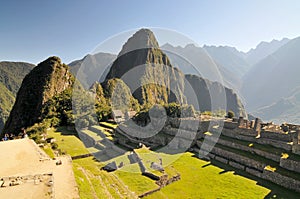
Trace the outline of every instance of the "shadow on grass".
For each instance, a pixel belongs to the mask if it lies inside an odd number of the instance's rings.
[[[61,126],[63,127],[57,127],[57,132],[61,133],[61,135],[65,135],[66,136],[70,135],[75,136],[79,138],[78,134],[75,129],[71,129],[71,126],[70,128],[65,126]]]
[[[274,198],[279,199],[277,198],[292,199],[300,198],[300,193],[287,189],[273,183],[266,180],[261,179],[246,172],[245,171],[234,168],[229,165],[220,162],[215,160],[211,160],[210,163],[209,163],[201,167],[204,168],[210,165],[218,167],[224,170],[219,173],[220,175],[224,174],[228,172],[234,172],[234,175],[238,175],[256,181],[256,184],[266,188],[270,190],[270,193],[264,197],[265,199]],[[197,158],[196,154],[193,157]],[[208,160],[202,159],[206,162]]]

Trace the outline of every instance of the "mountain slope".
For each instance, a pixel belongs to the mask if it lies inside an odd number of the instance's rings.
[[[244,75],[250,67],[250,65],[245,59],[245,58],[244,54],[238,51],[233,47],[223,46],[204,46],[203,48],[207,51],[210,56],[218,63],[238,77],[240,77]]]
[[[184,84],[183,80],[184,74],[171,66],[169,59],[166,54],[161,51],[154,35],[149,29],[141,29],[134,34],[123,46],[121,51],[111,67],[106,79],[107,80],[114,78],[120,78],[124,76],[122,79],[129,87],[132,92],[133,90],[133,96],[138,100],[140,104],[152,104],[162,102],[166,103],[169,102],[179,102],[181,103],[185,101],[183,94]]]
[[[300,123],[300,88],[299,88],[292,92],[291,96],[284,98],[282,98],[269,106],[264,107],[260,108],[254,112],[253,113],[253,114],[258,115],[264,120],[269,121],[273,121],[277,123],[289,122],[290,123]]]
[[[196,95],[202,95],[199,99],[200,109],[207,111],[214,109],[224,108],[223,106],[211,107],[210,96],[208,92],[207,94],[208,89],[212,90],[214,99],[222,98],[227,96],[229,106],[227,107],[234,111],[236,115],[245,115],[243,107],[239,101],[237,96],[232,90],[226,89],[222,92],[223,86],[218,83],[213,83],[200,77],[195,77],[196,81],[189,81],[189,76],[185,76],[183,72],[177,68],[173,67],[168,57],[174,55],[169,51],[167,56],[160,48],[151,30],[142,29],[136,33],[126,42],[114,63],[113,64],[106,78],[106,81],[115,78],[122,78],[133,93],[133,96],[142,104],[166,103],[175,102],[184,104],[187,102],[195,102],[191,97],[188,83],[190,83],[192,88],[196,91]],[[203,59],[197,59],[203,63],[212,63],[210,57],[206,55],[203,49],[199,49],[204,52],[203,55]],[[189,64],[187,61],[179,57],[174,63],[177,63],[180,67],[184,64]],[[202,80],[208,82],[209,86],[203,84],[199,84]],[[195,57],[200,55],[187,53],[188,56]],[[206,72],[213,74],[210,69]],[[196,48],[191,46],[192,51]]]
[[[58,57],[51,57],[37,65],[24,79],[16,97],[16,101],[14,105],[7,121],[4,128],[3,133],[7,132],[11,133],[18,134],[21,128],[30,126],[42,119],[42,113],[44,105],[53,97],[61,93],[68,88],[72,86],[74,79],[69,70],[68,66],[64,65]]]
[[[80,80],[86,82],[87,86],[87,87],[91,86],[94,82],[99,80],[100,78],[100,82],[104,81],[105,78],[111,66],[111,65],[116,58],[117,56],[113,54],[105,53],[96,53],[98,54],[90,55],[90,54],[85,56],[85,57],[80,60],[76,60],[67,65],[71,66],[70,67],[71,72],[76,76],[84,73],[84,77],[81,77]]]
[[[290,91],[296,88],[300,85],[300,77],[299,79],[300,69],[299,67],[300,63],[300,59],[299,55],[300,49],[300,37],[290,41],[285,45],[280,48],[274,53],[264,59],[254,66],[245,76],[243,82],[242,93],[245,98],[247,102],[247,108],[252,111],[264,106],[268,106],[273,103],[281,99],[290,95]]]
[[[245,54],[245,58],[247,62],[251,65],[255,65],[256,64],[260,61],[262,60],[276,51],[281,47],[288,43],[290,40],[286,38],[285,38],[281,40],[273,40],[270,42],[263,42],[259,43],[255,49],[252,49]]]
[[[15,100],[14,96],[1,82],[0,84],[0,91],[1,89],[0,96],[0,132],[1,132],[4,126],[5,122],[9,115],[9,113],[12,107]]]
[[[185,75],[186,79],[193,89],[197,95],[197,100],[199,104],[200,111],[220,110],[224,110],[226,106],[226,111],[230,110],[234,112],[236,116],[240,116],[247,117],[243,106],[237,95],[233,90],[226,87],[217,82],[212,82],[195,75]],[[187,97],[187,103],[195,106],[194,100]],[[187,96],[191,95],[186,90],[185,95]]]
[[[217,81],[223,84],[228,87],[233,88],[236,92],[240,88],[241,82],[240,77],[226,68],[220,63],[218,63],[208,54],[206,50],[200,47],[196,47],[195,45],[191,44],[188,45],[183,48],[179,46],[175,47],[169,44],[162,45],[162,50],[167,54],[170,59],[171,63],[174,67],[178,67],[181,70],[186,74],[192,74],[199,75],[200,72],[201,77],[205,78],[211,81]]]
[[[10,62],[4,61],[6,62],[0,62],[0,82],[1,82],[15,95],[16,95],[21,85],[23,78],[36,66],[34,65],[29,63],[19,62]]]
[[[4,126],[4,124],[7,118],[15,100],[15,97],[21,85],[23,78],[33,69],[34,65],[32,64],[21,62],[14,62],[2,61],[4,62],[0,62],[0,91],[1,89],[0,98],[0,132],[1,132]]]

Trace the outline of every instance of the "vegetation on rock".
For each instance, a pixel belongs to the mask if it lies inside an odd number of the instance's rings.
[[[69,71],[68,66],[62,63],[58,57],[51,57],[46,60],[42,62],[36,67],[25,77],[23,81],[20,89],[16,98],[16,101],[4,128],[4,132],[18,134],[21,128],[25,127],[29,127],[33,125],[33,124],[42,120],[44,116],[43,113],[44,108],[49,101],[55,96],[60,94],[67,89],[72,87],[75,80],[73,76]],[[60,110],[63,111],[69,111],[67,110]]]

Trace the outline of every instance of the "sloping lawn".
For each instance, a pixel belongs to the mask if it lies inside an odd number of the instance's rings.
[[[89,152],[85,147],[83,143],[74,135],[71,132],[64,128],[59,128],[61,129],[51,129],[47,131],[48,135],[48,137],[54,137],[60,149],[64,152],[70,155],[70,156],[74,156],[81,155],[89,153]]]
[[[181,174],[181,180],[173,183],[165,187],[159,192],[157,192],[147,197],[147,199],[174,198],[225,198],[264,198],[270,191],[270,190],[261,186],[257,185],[255,181],[246,178],[235,174],[231,171],[222,173],[223,169],[217,167],[209,164],[209,162],[194,158],[192,153],[184,153],[180,158],[171,165]]]

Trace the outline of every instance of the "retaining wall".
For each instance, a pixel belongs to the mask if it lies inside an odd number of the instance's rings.
[[[260,137],[262,138],[266,138],[270,139],[283,141],[287,142],[291,142],[293,138],[292,134],[288,133],[289,134],[275,132],[265,131],[261,131],[260,133]]]
[[[289,159],[285,159],[281,158],[280,161],[280,165],[281,167],[292,171],[296,171],[296,172],[300,173],[300,162]]]
[[[262,176],[261,176],[262,178],[270,181],[281,186],[295,191],[300,192],[300,183],[299,181],[289,177],[279,174],[279,173],[266,170],[264,170]]]

